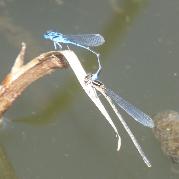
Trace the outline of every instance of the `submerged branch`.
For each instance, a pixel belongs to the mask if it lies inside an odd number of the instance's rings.
[[[36,57],[26,64],[24,65],[25,54],[26,50],[26,44],[22,42],[22,47],[9,74],[8,74],[2,82],[0,88],[0,118],[3,119],[2,117],[5,111],[9,110],[8,109],[13,103],[31,83],[44,76],[52,72],[56,69],[63,68],[67,68],[68,64],[63,54],[58,51],[52,51],[44,53]]]

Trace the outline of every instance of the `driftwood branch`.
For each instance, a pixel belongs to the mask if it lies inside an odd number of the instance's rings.
[[[36,57],[26,64],[24,65],[25,54],[26,50],[26,44],[22,42],[22,47],[9,74],[8,74],[2,82],[0,88],[0,118],[3,119],[2,117],[5,111],[9,110],[8,109],[13,103],[31,83],[44,76],[52,72],[56,69],[63,68],[67,68],[68,64],[63,54],[58,51],[52,51],[45,53],[42,54],[37,57]]]

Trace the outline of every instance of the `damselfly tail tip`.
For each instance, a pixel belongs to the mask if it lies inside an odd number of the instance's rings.
[[[121,138],[117,133],[116,136],[118,139],[117,147],[117,151],[119,151],[121,147]]]
[[[147,167],[151,168],[152,166],[150,162],[151,161],[145,161],[145,163],[147,166]]]

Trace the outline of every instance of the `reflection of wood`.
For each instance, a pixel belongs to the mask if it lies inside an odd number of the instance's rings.
[[[154,133],[155,135],[159,140],[161,144],[161,147],[165,154],[167,154],[174,162],[179,163],[179,113],[174,111],[165,111],[158,114],[153,118],[155,123]]]
[[[64,56],[59,52],[55,51],[44,53],[33,59],[28,63],[24,65],[24,60],[26,47],[24,43],[22,43],[22,48],[19,54],[16,59],[11,71],[6,77],[3,81],[0,87],[0,116],[1,118],[4,113],[12,104],[16,99],[25,89],[28,86],[33,82],[42,77],[50,73],[56,69],[59,68],[65,68],[68,66]]]
[[[5,151],[3,147],[1,145],[0,147],[0,179],[17,179],[17,177],[15,173],[14,169],[8,159]]]

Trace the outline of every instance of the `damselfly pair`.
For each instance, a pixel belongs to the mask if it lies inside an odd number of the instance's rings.
[[[69,44],[70,44],[81,47],[90,51],[96,55],[97,57],[99,67],[96,73],[89,75],[85,78],[85,83],[90,83],[97,91],[101,92],[108,101],[112,107],[118,117],[119,117],[122,124],[131,138],[135,146],[139,152],[143,159],[146,164],[150,167],[151,165],[134,136],[128,126],[126,122],[121,118],[120,119],[120,114],[117,109],[113,102],[113,101],[121,108],[138,122],[148,127],[153,128],[154,126],[153,120],[139,109],[134,106],[115,93],[110,89],[106,88],[102,82],[98,81],[98,76],[101,70],[101,66],[99,57],[99,53],[96,52],[90,49],[90,47],[93,47],[102,45],[105,41],[103,37],[99,34],[90,34],[70,35],[64,35],[60,33],[51,31],[47,31],[44,35],[44,39],[49,39],[53,41],[56,50],[58,45],[61,49],[62,47],[60,43]]]
[[[101,66],[99,56],[99,54],[89,48],[89,47],[93,47],[102,45],[105,41],[103,37],[99,34],[90,34],[70,35],[64,35],[60,33],[51,31],[47,31],[44,35],[45,40],[46,39],[49,39],[53,41],[55,49],[57,49],[57,47],[58,45],[61,49],[62,47],[60,43],[69,44],[75,45],[86,49],[97,55],[99,67],[95,74],[91,75],[91,79],[95,82],[95,80],[98,80],[98,75],[101,70]],[[111,98],[119,104],[122,109],[123,109],[137,121],[144,125],[144,126],[153,127],[154,124],[153,123],[152,119],[141,111],[132,105],[130,104],[121,97],[118,95],[116,95],[109,90],[107,90],[107,94],[111,96]]]

